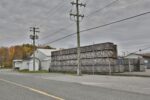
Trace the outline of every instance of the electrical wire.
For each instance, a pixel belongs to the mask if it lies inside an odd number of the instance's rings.
[[[112,5],[118,1],[120,0],[116,0],[114,1],[113,1],[101,8],[96,10],[95,11],[88,14],[85,18],[87,18],[94,15],[95,14],[105,9],[106,8],[110,7]]]
[[[132,19],[142,16],[149,14],[150,14],[150,11],[142,13],[140,13],[140,14],[129,17],[119,20],[110,22],[110,23],[105,24],[98,26],[90,28],[83,30],[80,31],[80,33],[86,32],[89,31],[100,28],[104,27],[118,23]],[[74,33],[70,34],[60,38],[47,43],[45,44],[50,44],[64,39],[71,36],[76,34],[77,33]]]
[[[49,34],[39,39],[44,40],[46,40],[44,39],[49,37],[47,36],[51,36],[51,37],[55,35],[60,33],[65,30],[68,29],[69,26],[72,26],[72,24],[70,24],[68,25],[63,28],[56,31],[52,34]],[[105,9],[118,1],[120,0],[116,0],[114,1],[99,9],[93,12],[92,12],[85,17],[86,18],[90,17],[92,15],[96,14],[96,13],[101,11]],[[86,1],[86,3],[88,2],[90,1]],[[67,35],[67,37],[68,37],[68,36]]]
[[[144,51],[150,49],[150,46],[142,49],[140,49],[134,52],[128,54],[128,55],[127,55],[123,57],[127,57],[132,54],[134,54],[138,52]]]

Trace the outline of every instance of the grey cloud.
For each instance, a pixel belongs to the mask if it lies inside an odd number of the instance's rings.
[[[8,46],[16,44],[24,43],[30,43],[29,34],[29,27],[34,26],[40,27],[40,31],[39,36],[42,37],[38,41],[40,44],[55,40],[71,33],[76,32],[76,26],[75,22],[71,21],[69,17],[69,12],[72,7],[69,0],[0,0],[0,32],[1,42],[0,46],[4,46],[4,45]],[[146,46],[148,44],[150,35],[149,36],[150,29],[149,27],[150,23],[149,19],[150,15],[146,15],[141,17],[120,23],[102,28],[86,32],[81,34],[81,45],[86,45],[95,43],[106,42],[108,41],[117,43],[120,51],[124,50],[129,51],[134,51],[139,47],[134,47],[140,45],[139,48],[143,47],[144,42]],[[89,17],[84,19],[81,23],[81,30],[100,25],[124,18],[132,16],[139,13],[149,11],[150,7],[150,0],[117,0],[119,1],[103,10]],[[81,13],[87,15],[92,12],[98,9],[103,7],[114,0],[87,0],[87,7],[82,9],[81,8]],[[71,37],[70,37],[50,45],[60,48],[76,47],[76,35]],[[63,28],[67,28],[58,34],[50,36],[55,32]],[[56,7],[59,3],[61,6]],[[46,36],[47,38],[41,39]],[[14,41],[13,43],[10,41]]]

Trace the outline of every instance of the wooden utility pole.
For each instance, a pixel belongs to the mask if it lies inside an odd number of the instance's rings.
[[[79,77],[82,73],[81,72],[81,63],[80,52],[81,54],[80,49],[80,17],[83,18],[84,16],[85,15],[81,15],[79,11],[79,6],[82,7],[83,6],[84,7],[87,5],[85,4],[79,3],[79,0],[76,0],[76,2],[71,2],[71,4],[76,6],[76,14],[73,14],[71,11],[70,16],[74,16],[76,18],[77,32],[77,56],[78,54],[77,59],[77,65],[78,63],[77,70],[77,74]]]
[[[39,32],[38,30],[39,28],[34,27],[30,27],[30,31],[34,33],[31,35],[30,34],[30,39],[34,40],[33,41],[33,71],[35,71],[35,53],[36,47],[35,49],[36,44],[35,46],[35,40],[39,38],[38,35],[35,34]]]

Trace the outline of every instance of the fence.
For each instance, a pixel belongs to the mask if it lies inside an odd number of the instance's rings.
[[[118,59],[117,62],[117,66],[121,68],[119,68],[120,70],[120,72],[128,72],[141,71],[145,71],[145,66],[144,59],[140,59],[142,58],[138,59],[126,58],[121,58],[123,59]]]

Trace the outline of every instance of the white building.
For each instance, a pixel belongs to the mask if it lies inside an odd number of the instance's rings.
[[[56,49],[37,49],[35,52],[35,57],[39,59],[40,63],[39,66],[40,64],[40,69],[43,70],[49,70],[51,62],[51,52],[56,51]]]
[[[129,67],[128,65],[128,69],[131,73],[131,71],[145,71],[147,66],[146,65],[145,63],[146,59],[144,59],[142,54],[130,53],[132,54],[130,54],[123,58],[127,59],[128,63]]]
[[[49,70],[51,62],[51,52],[53,51],[57,51],[54,49],[37,49],[35,52],[35,71],[44,70]],[[14,67],[15,69],[24,70],[28,69],[30,71],[34,71],[33,64],[33,54],[30,59],[22,60],[16,60],[12,61],[14,62]]]
[[[23,60],[19,59],[17,60],[13,60],[13,68],[16,69],[20,69],[20,65],[21,67],[22,65]]]
[[[14,68],[13,66],[14,69],[23,70],[28,70],[29,69],[30,59],[26,59],[22,60],[18,59],[19,60],[13,60],[13,64]]]
[[[28,66],[29,71],[39,71],[40,69],[40,62],[36,57],[35,62],[35,69],[33,66],[33,59],[31,57],[31,59],[27,61],[23,61],[24,63],[24,65]]]
[[[133,59],[138,59],[138,58],[142,59],[144,57],[140,54],[132,53],[128,55],[124,58]]]
[[[27,60],[23,60],[22,63],[22,67],[21,65],[20,70],[25,70],[29,69],[29,61]]]

